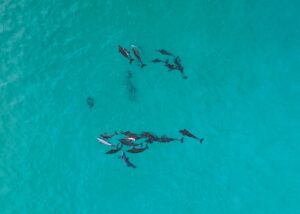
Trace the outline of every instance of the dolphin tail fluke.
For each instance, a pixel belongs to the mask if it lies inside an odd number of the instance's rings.
[[[133,58],[132,58],[131,57],[129,62],[131,65],[134,60]]]
[[[145,64],[141,64],[141,68],[145,67],[147,65]]]
[[[184,143],[184,139],[183,136],[180,140],[181,143]]]
[[[202,142],[203,144],[204,138],[200,138],[199,141],[202,145]]]
[[[185,75],[183,75],[183,79],[187,79],[188,77]]]

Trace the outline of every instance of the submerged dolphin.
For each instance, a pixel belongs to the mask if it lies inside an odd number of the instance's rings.
[[[131,101],[135,101],[136,99],[136,93],[137,91],[135,86],[132,80],[132,72],[129,70],[128,69],[126,83],[129,94],[129,97]]]
[[[147,138],[146,142],[150,143],[154,143],[153,142],[158,140],[158,137],[153,134],[152,134],[149,132],[144,132],[140,135],[142,136],[140,137]]]
[[[159,63],[164,61],[157,58],[156,58],[151,61],[154,63]]]
[[[118,144],[115,149],[112,149],[106,152],[105,154],[112,154],[116,153],[122,149],[123,145],[119,146]]]
[[[143,148],[132,148],[128,150],[127,151],[127,152],[134,153],[139,153],[143,152],[147,149],[149,149],[148,145],[146,144],[147,145]]]
[[[163,136],[157,139],[159,140],[156,141],[163,143],[168,143],[174,141],[179,141],[179,139],[172,138],[165,136]]]
[[[174,70],[176,69],[176,65],[174,64],[169,63],[169,60],[166,60],[165,63],[166,68],[167,67],[169,71]]]
[[[110,135],[105,133],[100,134],[100,136],[104,139],[108,139],[113,137],[118,134],[116,131],[115,133]]]
[[[162,55],[175,56],[173,54],[164,49],[160,49],[158,50],[156,51],[162,54]]]
[[[93,108],[94,106],[94,99],[92,97],[88,97],[87,99],[87,103],[90,108]]]
[[[126,138],[125,139],[121,139],[119,140],[121,144],[128,146],[136,146],[140,144],[137,144],[131,142],[133,141]]]
[[[120,133],[124,135],[128,138],[135,138],[135,140],[137,140],[141,138],[141,136],[139,136],[139,135],[129,131],[124,131],[126,132],[122,132]]]
[[[187,79],[187,77],[184,73],[184,68],[181,63],[181,61],[179,57],[180,56],[176,56],[174,59],[174,64],[176,65],[175,69],[179,70],[182,75],[183,79]]]
[[[125,152],[122,151],[122,153],[120,157],[125,163],[128,167],[136,168],[136,166],[132,163],[130,162],[128,156],[127,158]]]

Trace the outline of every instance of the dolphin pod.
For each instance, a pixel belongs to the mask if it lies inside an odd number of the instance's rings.
[[[179,71],[181,74],[183,79],[187,79],[188,78],[185,74],[183,65],[182,65],[180,57],[175,55],[169,51],[168,51],[164,49],[159,49],[155,51],[161,54],[161,55],[165,57],[169,57],[168,59],[162,60],[164,59],[155,58],[150,62],[155,63],[163,63],[164,65],[168,70],[169,71]],[[136,59],[139,63],[140,67],[142,68],[146,66],[146,64],[142,61],[141,56],[136,45],[131,45],[131,48]],[[121,54],[128,59],[129,59],[130,63],[131,64],[134,60],[131,56],[129,51],[125,48],[119,45],[118,47]],[[171,56],[172,60],[170,58]]]
[[[204,139],[196,136],[186,129],[183,129],[178,131],[182,135],[181,138],[171,137],[164,135],[160,136],[156,134],[146,131],[147,132],[136,133],[129,131],[114,132],[113,134],[101,133],[97,140],[102,144],[111,148],[111,149],[105,152],[105,154],[115,154],[121,152],[121,156],[118,157],[124,162],[127,167],[136,168],[136,165],[131,162],[127,156],[127,153],[136,154],[142,153],[149,149],[149,145],[153,143],[168,144],[172,142],[179,142],[183,143],[185,137],[199,141],[202,145]]]
[[[140,154],[146,152],[153,143],[162,144],[172,144],[172,142],[179,142],[184,143],[186,138],[191,140],[195,140],[203,144],[204,138],[196,136],[186,129],[182,129],[178,131],[181,135],[180,137],[171,137],[164,135],[158,135],[148,131],[137,133],[130,131],[116,131],[111,134],[101,133],[99,137],[96,138],[98,142],[107,147],[111,148],[103,154],[108,154],[110,155],[120,153],[119,159],[123,161],[127,167],[133,168],[137,168],[137,166],[129,160],[128,154]],[[163,59],[155,58],[150,62],[162,65],[171,73],[175,71],[179,72],[182,76],[183,79],[187,79],[182,62],[180,57],[164,49],[159,49],[155,51],[160,54]],[[134,53],[132,58],[130,51],[123,47],[119,45],[118,47],[119,53],[128,60],[129,60],[129,64],[134,64],[138,63],[141,68],[145,67],[146,65],[142,59],[139,49],[135,45],[131,45],[131,51]],[[128,69],[127,76],[127,86],[130,97],[133,101],[135,99],[136,89],[134,84],[132,80],[132,72]],[[93,108],[94,104],[94,99],[88,96],[87,103],[90,108]],[[137,63],[132,63],[135,61]]]

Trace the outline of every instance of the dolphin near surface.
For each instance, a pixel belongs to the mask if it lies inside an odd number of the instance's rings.
[[[103,144],[109,146],[111,146],[114,145],[110,143],[105,140],[100,138],[96,138],[99,142]]]
[[[128,150],[127,151],[127,152],[132,153],[139,153],[143,152],[148,149],[149,149],[148,145],[146,143],[146,146],[142,148],[135,148],[135,147]]]
[[[173,54],[168,51],[164,49],[160,49],[156,51],[162,54],[162,55],[173,56],[175,56]]]
[[[105,133],[101,133],[103,134],[100,134],[101,138],[106,139],[104,140],[109,139],[117,135],[117,133],[111,134],[110,135]]]
[[[125,49],[127,48],[122,47],[119,45],[118,47],[119,51],[125,58],[129,59],[129,62],[131,65],[134,60],[131,56],[129,51],[127,50]]]
[[[156,141],[163,143],[167,143],[175,141],[181,141],[179,139],[167,137],[168,136],[163,136],[157,139],[159,140]]]
[[[204,138],[199,138],[192,134],[192,133],[185,129],[179,131],[182,135],[195,139],[200,140],[198,141],[202,144],[204,140]],[[183,138],[182,137],[181,142],[183,142]]]
[[[131,47],[133,51],[133,52],[137,59],[140,63],[141,64],[141,68],[145,67],[147,65],[142,62],[142,61],[139,53],[136,46],[135,45],[131,45]]]
[[[141,138],[142,137],[138,134],[134,133],[130,131],[124,131],[126,132],[122,132],[120,133],[124,135],[128,138],[135,138],[137,140]]]
[[[112,149],[104,153],[107,154],[113,154],[118,152],[122,149],[123,145],[121,143],[121,146],[117,145],[115,149]]]
[[[127,138],[123,139],[121,139],[119,140],[121,144],[125,145],[126,146],[134,146],[132,147],[137,146],[140,144],[136,144],[131,141],[133,140],[130,140]]]
[[[129,159],[126,155],[124,151],[122,151],[122,153],[120,157],[128,167],[135,168],[137,167],[133,164],[133,163],[129,161]]]

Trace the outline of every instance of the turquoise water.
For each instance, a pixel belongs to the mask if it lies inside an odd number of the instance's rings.
[[[300,4],[297,0],[278,1],[215,0],[137,1],[62,1],[0,0],[0,213],[213,213],[300,213],[299,129],[300,113],[300,23],[299,18]],[[129,156],[138,169],[127,168],[116,156],[109,156],[102,154],[108,149],[98,143],[95,138],[101,132],[111,132],[116,130],[149,131],[178,137],[178,129],[187,128],[197,135],[205,136],[205,143],[201,145],[192,140],[182,144],[154,145],[145,153]],[[177,54],[181,57],[188,79],[184,81],[179,74],[166,72],[161,66],[150,64],[150,60],[158,56],[153,50],[164,48]],[[132,44],[139,46],[143,59],[149,65],[142,70],[136,65],[131,65],[116,51],[119,44],[128,47]],[[133,71],[132,83],[136,88],[135,100],[128,95],[127,70]],[[95,106],[90,110],[85,102],[88,96],[95,98]]]

